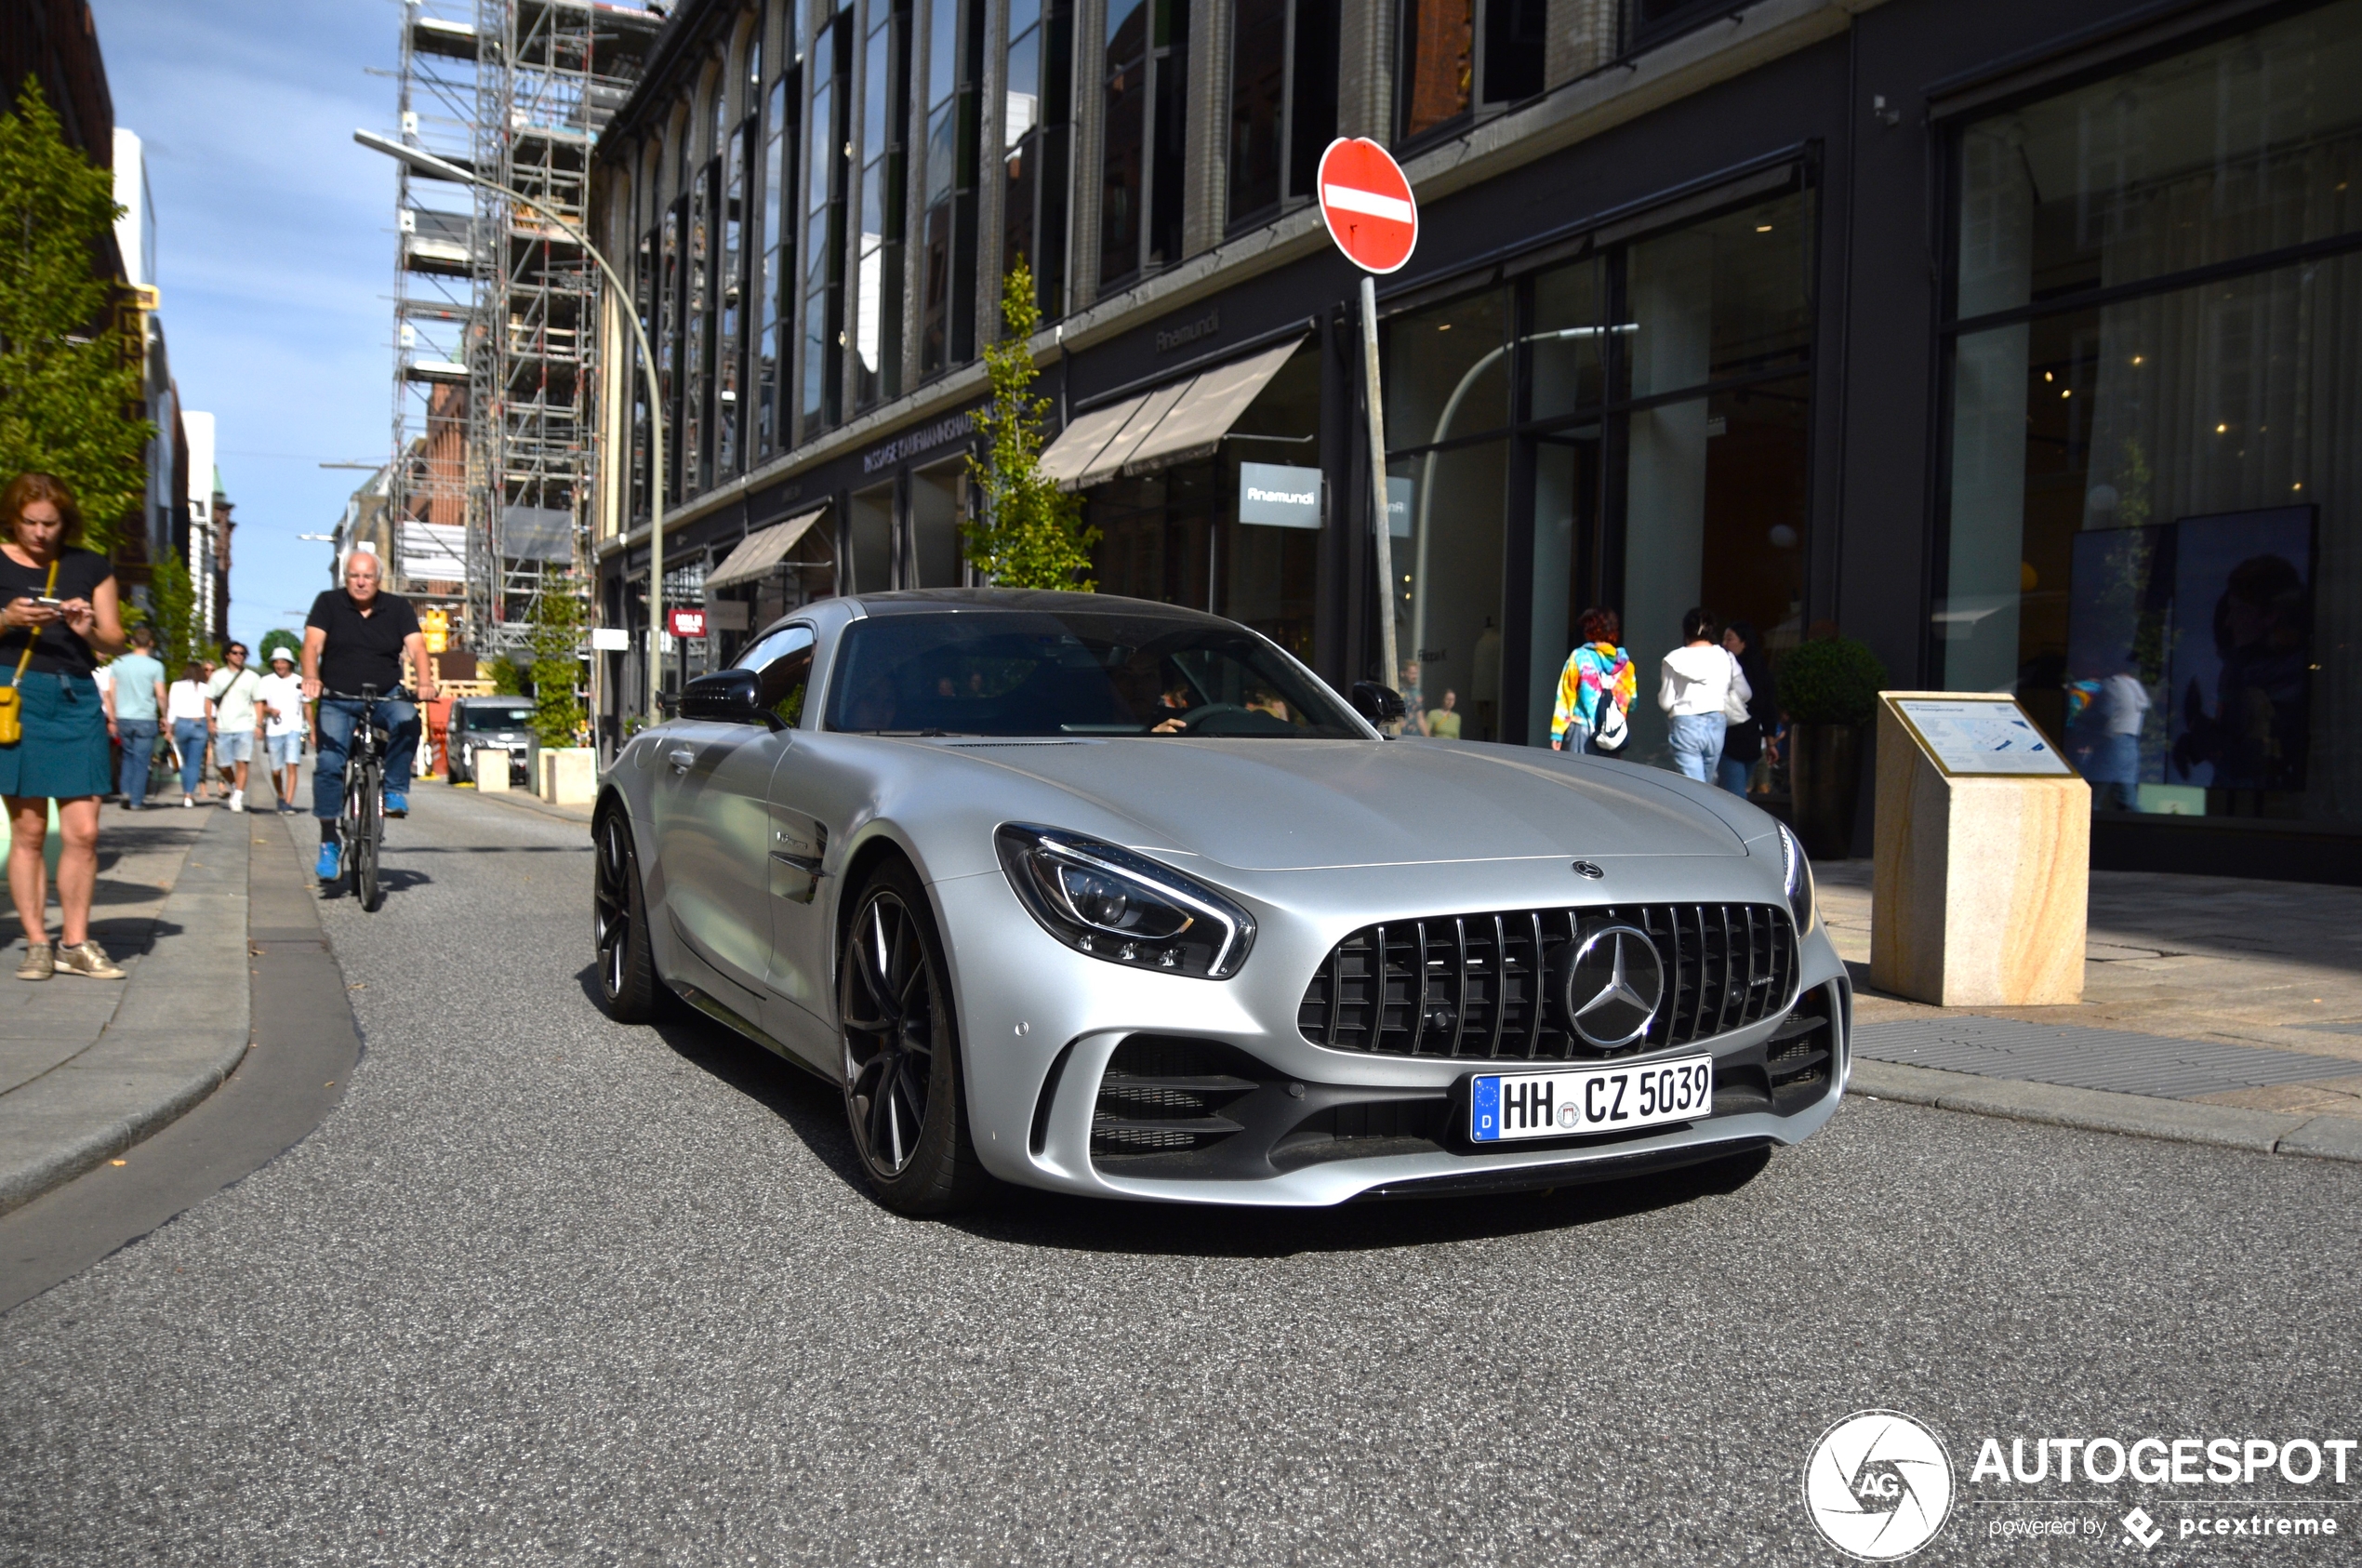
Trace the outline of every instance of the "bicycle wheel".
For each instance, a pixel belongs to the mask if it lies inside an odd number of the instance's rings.
[[[381,803],[379,770],[373,763],[364,768],[360,797],[356,804],[358,817],[348,850],[352,871],[354,892],[364,911],[375,912],[382,903],[382,890],[379,880],[378,855],[382,833]]]

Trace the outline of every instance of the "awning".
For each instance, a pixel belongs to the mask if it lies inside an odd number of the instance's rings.
[[[781,523],[749,534],[703,581],[707,591],[758,579],[767,575],[829,511],[825,505]]]
[[[1080,489],[1122,473],[1137,473],[1211,453],[1266,385],[1300,346],[1300,337],[1250,357],[1211,368],[1189,379],[1090,412],[1069,424],[1042,455],[1039,470],[1065,489]]]

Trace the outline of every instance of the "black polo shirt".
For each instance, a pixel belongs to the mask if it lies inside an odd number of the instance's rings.
[[[381,591],[372,602],[370,613],[364,617],[348,591],[340,588],[320,593],[306,620],[307,628],[321,628],[326,635],[318,668],[323,685],[328,692],[357,695],[365,684],[381,695],[391,692],[401,682],[401,655],[405,638],[421,631],[415,611],[405,599]]]

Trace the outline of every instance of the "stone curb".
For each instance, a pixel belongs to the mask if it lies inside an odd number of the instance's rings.
[[[2055,1125],[2274,1153],[2362,1162],[2362,1121],[2343,1117],[2292,1114],[1981,1076],[1855,1057],[1846,1093],[1969,1113],[2003,1117]]]
[[[114,1016],[92,1045],[0,1099],[0,1214],[20,1207],[147,1137],[208,1096],[234,1070],[250,1040],[246,911],[251,833],[245,817],[224,812],[196,838],[157,917],[157,926],[176,925],[129,969]],[[94,983],[61,977],[51,985]]]
[[[555,819],[574,822],[587,826],[592,820],[593,809],[590,805],[557,805],[541,800],[537,794],[522,791],[470,791],[479,800],[500,803],[514,809],[522,809]]]

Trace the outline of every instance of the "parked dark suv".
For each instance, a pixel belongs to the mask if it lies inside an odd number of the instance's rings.
[[[445,747],[452,784],[477,780],[477,753],[506,752],[511,788],[532,789],[534,759],[539,749],[528,726],[533,709],[530,700],[517,697],[464,697],[452,702]]]

